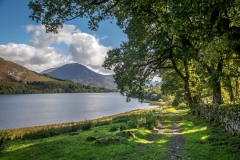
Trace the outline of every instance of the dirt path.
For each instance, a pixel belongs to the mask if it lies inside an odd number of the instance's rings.
[[[169,147],[169,148],[166,154],[167,154],[167,160],[180,160],[181,158],[180,156],[183,149],[183,146],[185,141],[183,136],[180,130],[179,124],[181,121],[181,117],[175,115],[175,113],[172,113],[169,115],[173,117],[173,123],[168,132],[166,133],[169,134],[171,137]]]
[[[180,156],[182,152],[184,143],[185,141],[183,136],[180,130],[179,124],[181,121],[181,117],[175,115],[177,114],[173,113],[170,113],[169,116],[171,116],[173,120],[172,125],[167,132],[168,133],[163,133],[166,128],[164,121],[160,118],[159,117],[159,121],[158,125],[155,130],[152,131],[152,135],[149,139],[149,140],[153,140],[156,135],[159,134],[166,134],[170,135],[170,143],[168,148],[169,148],[166,154],[167,155],[166,160],[180,160],[181,158]]]
[[[177,114],[174,113],[170,113],[169,116],[171,116],[173,120],[172,125],[169,129],[166,127],[165,123],[160,116],[158,120],[159,121],[158,126],[152,131],[152,135],[148,138],[148,141],[153,141],[158,134],[166,134],[170,135],[170,141],[167,152],[166,153],[166,158],[163,160],[181,160],[181,155],[183,148],[183,147],[185,140],[180,130],[179,124],[181,121],[181,117],[175,115]],[[144,149],[149,145],[143,143],[138,146],[142,149]]]

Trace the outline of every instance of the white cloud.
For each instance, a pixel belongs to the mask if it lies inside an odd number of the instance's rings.
[[[99,39],[96,39],[94,36],[86,34],[87,33],[75,33],[72,38],[72,42],[69,46],[68,54],[72,55],[73,59],[77,62],[83,64],[92,68],[96,70],[100,70],[102,68],[101,66],[104,60],[106,55],[107,55],[107,51],[111,49],[111,47],[106,47],[102,45],[99,43]]]
[[[107,54],[107,51],[111,49],[111,47],[107,47],[100,44],[101,39],[107,38],[107,36],[103,37],[99,39],[92,35],[82,32],[73,25],[66,25],[60,30],[58,34],[49,33],[45,33],[45,29],[44,26],[38,25],[39,26],[30,25],[26,27],[26,32],[34,32],[31,38],[29,41],[29,45],[23,44],[19,44],[9,43],[6,45],[0,45],[0,57],[3,57],[5,59],[10,60],[26,67],[32,70],[39,72],[49,68],[58,67],[67,63],[76,62],[82,64],[95,71],[101,73],[113,73],[112,71],[106,70],[101,66]],[[59,48],[53,47],[54,44],[64,44],[69,48],[65,52]]]
[[[23,44],[19,44],[9,43],[6,45],[0,45],[0,57],[4,58],[4,59],[12,61],[18,64],[26,67],[31,70],[35,71],[40,72],[46,69],[51,68],[57,67],[63,65],[67,63],[71,63],[71,57],[62,55],[61,54],[57,54],[54,48],[48,47],[41,49],[37,49],[34,47],[27,45]]]

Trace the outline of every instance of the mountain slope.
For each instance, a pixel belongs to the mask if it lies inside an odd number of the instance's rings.
[[[69,80],[86,85],[92,86],[95,87],[99,87],[103,88],[114,89],[116,88],[116,84],[114,84],[112,75],[107,75],[109,76],[102,75],[95,72],[80,64],[76,63],[71,63],[73,64],[67,64],[52,71],[47,73],[49,75],[56,78],[62,79]]]
[[[51,68],[46,70],[45,70],[40,73],[44,74],[48,74],[48,73],[53,71],[57,69],[58,68]]]
[[[0,79],[10,81],[21,81],[25,82],[42,81],[56,81],[53,79],[51,79],[40,75],[33,72],[28,69],[13,62],[5,60],[4,59],[0,57]]]

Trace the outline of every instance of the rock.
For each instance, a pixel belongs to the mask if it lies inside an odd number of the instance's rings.
[[[115,137],[109,137],[96,139],[95,144],[102,144],[107,145],[114,142],[118,142],[121,141],[121,137],[117,136]]]
[[[85,138],[89,141],[93,141],[98,139],[98,137],[91,136],[87,136],[87,138]]]

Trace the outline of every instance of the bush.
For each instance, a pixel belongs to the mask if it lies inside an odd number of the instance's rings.
[[[83,124],[82,123],[81,128],[84,132],[86,130],[90,130],[93,125],[94,124],[90,121],[89,120],[85,120]]]
[[[120,125],[119,127],[120,131],[127,129],[126,125]]]
[[[94,126],[100,126],[107,125],[111,124],[111,121],[109,120],[105,121],[99,121],[94,124]]]
[[[126,138],[135,137],[135,135],[130,131],[121,131],[117,133],[116,132],[116,136],[125,137]]]
[[[178,106],[179,104],[179,100],[175,97],[172,103],[172,106]]]
[[[33,131],[23,135],[22,138],[25,139],[38,139],[52,137],[58,135],[62,133],[60,129],[58,128],[49,128],[47,129],[43,129],[35,131]]]
[[[0,131],[0,152],[4,147],[5,140],[7,140],[8,134],[6,131]]]
[[[129,116],[118,116],[120,117],[116,117],[112,119],[113,123],[124,122],[126,122],[130,120]]]
[[[110,132],[114,132],[118,130],[119,127],[117,126],[110,126],[109,130]]]
[[[71,132],[77,132],[79,129],[79,125],[72,125],[71,128]]]
[[[147,129],[152,129],[156,126],[158,122],[156,118],[153,113],[149,112],[151,113],[144,113],[139,115],[135,115],[135,117],[130,120],[129,120],[127,124],[129,128],[139,128],[143,127]]]

